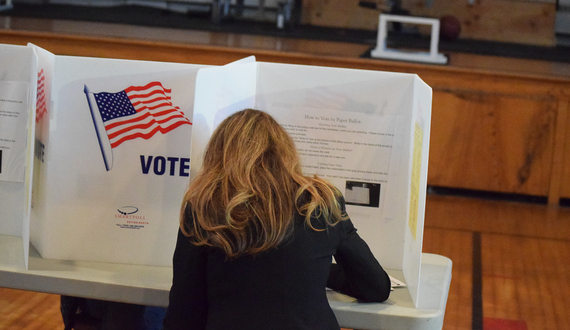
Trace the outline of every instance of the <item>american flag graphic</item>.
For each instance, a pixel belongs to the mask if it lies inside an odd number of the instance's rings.
[[[36,111],[36,115],[35,120],[37,124],[47,112],[46,98],[45,87],[45,77],[43,69],[38,73],[37,86],[37,92]]]
[[[182,125],[189,125],[193,124],[184,115],[180,108],[172,104],[170,95],[171,89],[164,88],[160,82],[155,81],[143,86],[131,86],[122,91],[114,93],[103,92],[92,94],[100,114],[112,148],[119,146],[126,141],[138,138],[148,139],[158,132],[165,134]]]

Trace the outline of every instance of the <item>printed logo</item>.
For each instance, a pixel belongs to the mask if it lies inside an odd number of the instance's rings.
[[[111,170],[113,162],[112,150],[127,141],[139,138],[148,140],[158,132],[165,134],[183,125],[192,125],[191,121],[187,119],[181,110],[171,102],[171,89],[164,88],[161,82],[155,81],[143,86],[131,86],[119,92],[113,93],[106,92],[94,93],[90,92],[87,86],[83,86],[86,95],[107,172]]]
[[[116,219],[122,219],[121,223],[116,224],[119,228],[126,229],[140,229],[146,227],[144,226],[149,224],[144,215],[136,214],[139,212],[139,208],[134,206],[122,206],[117,209],[118,214],[114,214]]]
[[[130,215],[138,212],[139,209],[137,207],[131,206],[124,206],[116,210],[121,214],[124,215]]]

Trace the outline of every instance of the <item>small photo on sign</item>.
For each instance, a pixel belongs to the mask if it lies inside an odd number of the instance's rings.
[[[377,183],[372,183],[352,181],[346,181],[345,192],[344,192],[346,204],[352,205],[356,205],[368,207],[379,207],[380,203],[380,192],[381,184]]]

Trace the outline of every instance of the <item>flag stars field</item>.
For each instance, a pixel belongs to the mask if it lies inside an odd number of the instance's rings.
[[[136,109],[132,105],[125,91],[123,91],[116,93],[109,93],[105,92],[96,94],[96,100],[101,111],[102,118],[103,122],[116,118],[125,116],[134,115],[137,113]]]

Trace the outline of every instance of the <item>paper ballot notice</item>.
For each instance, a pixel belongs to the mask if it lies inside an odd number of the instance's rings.
[[[24,181],[25,166],[26,160],[26,153],[28,114],[28,93],[29,83],[25,82],[5,81],[0,81],[0,180],[20,182]]]

